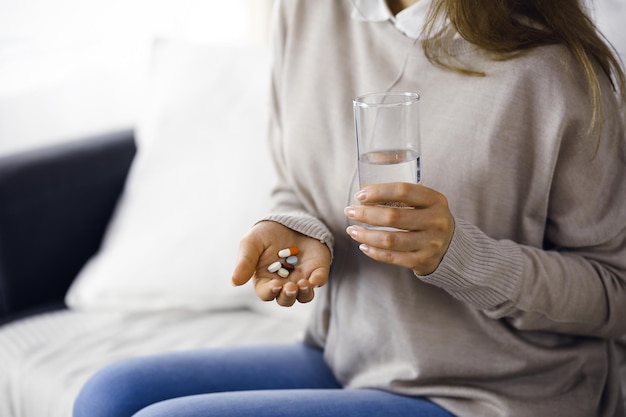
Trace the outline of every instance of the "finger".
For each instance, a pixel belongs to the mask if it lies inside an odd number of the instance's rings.
[[[423,245],[420,249],[408,252],[397,251],[379,248],[365,244],[359,245],[359,249],[367,256],[377,261],[400,266],[411,269],[418,275],[428,275],[433,273],[439,266],[446,252],[439,240],[433,240],[427,245]]]
[[[395,183],[375,184],[369,185],[365,187],[356,194],[356,199],[363,204],[377,205],[389,203],[402,203],[407,206],[418,208],[429,207],[439,202],[442,197],[445,199],[443,195],[431,189],[420,184],[396,182]]]
[[[420,247],[420,242],[421,234],[416,232],[400,231],[392,231],[372,229],[355,225],[351,225],[346,230],[351,238],[360,243],[383,249],[406,252],[418,250]]]
[[[309,283],[314,287],[320,287],[326,284],[328,280],[329,274],[329,268],[323,267],[318,267],[317,269],[313,270],[308,279]]]
[[[233,285],[238,286],[242,285],[248,282],[254,274],[262,251],[262,249],[256,245],[252,239],[244,238],[240,244],[237,262],[234,269],[231,279]]]
[[[296,303],[298,292],[298,286],[293,282],[286,282],[283,287],[279,294],[276,298],[276,301],[280,306],[289,307]]]
[[[297,297],[297,301],[301,303],[307,303],[313,300],[314,296],[314,291],[310,283],[307,279],[302,279],[297,282],[298,289],[299,289]]]
[[[447,207],[420,209],[415,209],[411,207],[396,207],[374,206],[357,205],[346,207],[344,212],[349,218],[358,222],[374,226],[389,227],[405,231],[423,231],[430,230],[439,233],[448,234],[453,228],[454,221],[452,216]]]
[[[264,301],[271,301],[276,299],[281,292],[283,288],[283,284],[282,280],[278,279],[256,279],[255,282],[255,291],[258,298]]]
[[[378,205],[374,206],[357,205],[347,207],[343,210],[347,217],[354,221],[374,226],[389,227],[405,230],[421,230],[425,226],[421,226],[424,214],[410,207],[387,207]]]
[[[377,261],[405,267],[411,269],[418,275],[428,275],[434,272],[438,267],[442,259],[443,254],[433,252],[427,249],[410,252],[403,252],[395,251],[373,247],[362,243],[359,248],[365,255]]]

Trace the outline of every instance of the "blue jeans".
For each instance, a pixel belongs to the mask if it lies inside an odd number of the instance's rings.
[[[375,389],[343,389],[325,362],[321,351],[301,343],[287,346],[234,347],[187,352],[179,352],[126,360],[105,368],[92,377],[82,389],[74,406],[74,417],[203,417],[216,416],[249,417],[339,416],[432,417],[453,417],[450,413],[424,398],[402,396]]]

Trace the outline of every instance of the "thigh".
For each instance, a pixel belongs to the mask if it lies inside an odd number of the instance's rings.
[[[83,388],[75,402],[74,417],[97,417],[101,416],[114,417],[130,416],[135,412],[153,403],[182,396],[229,391],[310,388],[336,388],[340,386],[326,365],[321,351],[300,343],[290,345],[247,347],[234,347],[164,354],[126,360],[105,368],[92,377]]]
[[[453,415],[426,399],[402,396],[382,391],[368,389],[350,390],[340,389],[310,389],[233,392],[201,395],[174,399],[152,405],[138,412],[134,417],[298,417],[365,417],[369,416],[402,417],[454,417]]]

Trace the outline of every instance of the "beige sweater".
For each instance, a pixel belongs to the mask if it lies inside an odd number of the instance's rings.
[[[268,217],[327,243],[335,251],[329,284],[317,295],[315,312],[306,339],[324,348],[326,359],[340,381],[348,388],[373,387],[409,395],[427,396],[460,417],[527,417],[623,417],[612,344],[608,340],[626,332],[626,135],[608,80],[602,79],[605,126],[595,159],[596,140],[585,136],[591,108],[584,79],[564,47],[542,47],[514,60],[497,62],[485,58],[477,49],[460,38],[454,47],[455,56],[466,65],[486,73],[486,77],[470,77],[435,67],[426,60],[421,49],[387,22],[373,23],[350,20],[350,0],[281,0],[274,50],[271,145],[279,178],[275,193],[275,213]],[[345,205],[352,204],[356,186],[356,155],[351,100],[354,96],[388,89],[421,93],[423,184],[447,195],[456,223],[453,239],[440,267],[429,276],[415,276],[411,271],[369,260],[346,234]]]

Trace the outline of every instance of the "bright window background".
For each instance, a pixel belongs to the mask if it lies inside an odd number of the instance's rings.
[[[626,0],[592,0],[593,15],[599,28],[613,45],[621,56],[622,60],[626,60]]]
[[[151,43],[158,37],[181,39],[197,42],[228,44],[266,42],[272,0],[0,0],[0,155],[105,131],[132,126],[138,114]]]
[[[213,43],[229,43],[266,42],[272,0],[0,0],[0,155],[118,128],[133,126],[138,113],[151,43],[157,36]],[[626,53],[626,32],[623,25],[626,20],[626,0],[588,0],[594,3],[592,7],[599,25],[624,57]]]

